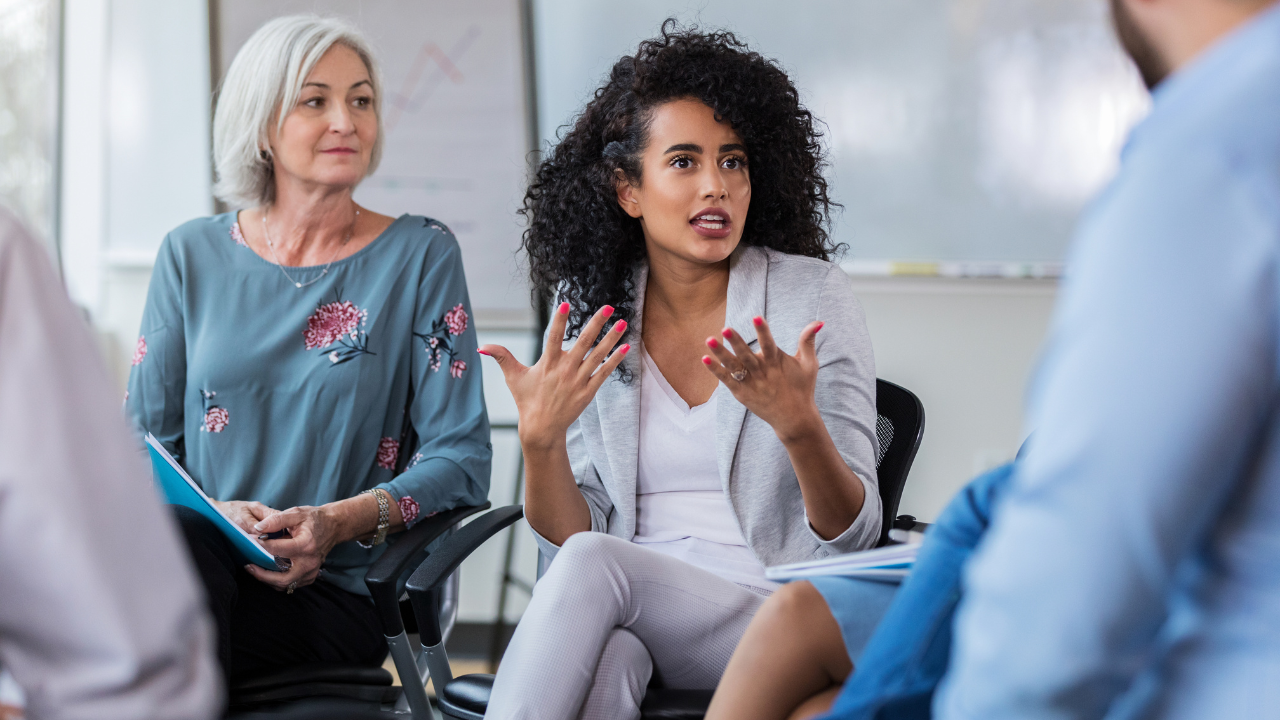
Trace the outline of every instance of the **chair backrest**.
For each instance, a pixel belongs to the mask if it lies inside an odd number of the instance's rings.
[[[923,406],[914,393],[894,383],[877,378],[877,471],[883,514],[882,534],[878,545],[887,544],[906,480],[923,436],[925,416]]]

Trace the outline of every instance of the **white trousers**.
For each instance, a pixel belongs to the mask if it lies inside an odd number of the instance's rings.
[[[499,667],[485,719],[556,720],[634,720],[640,717],[640,704],[652,677],[668,688],[715,689],[740,638],[766,597],[674,558],[603,533],[583,532],[570,536],[539,583]]]

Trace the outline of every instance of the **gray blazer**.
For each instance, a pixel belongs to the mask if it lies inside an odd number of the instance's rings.
[[[716,450],[722,484],[749,547],[766,566],[814,559],[875,546],[881,527],[881,508],[876,475],[876,407],[874,358],[862,310],[843,271],[834,263],[753,247],[741,247],[731,256],[726,321],[754,347],[758,342],[751,319],[758,315],[765,317],[781,350],[794,353],[801,329],[814,320],[826,321],[815,342],[820,365],[816,390],[817,406],[840,454],[865,485],[865,501],[859,516],[845,532],[828,542],[815,534],[807,521],[800,487],[787,453],[769,424],[747,411],[723,384],[717,390]],[[593,530],[632,540],[635,529],[640,397],[642,365],[640,351],[647,264],[637,269],[635,314],[624,339],[634,347],[623,362],[634,378],[629,384],[611,376],[567,433],[568,452],[576,481],[590,509]],[[550,560],[559,548],[535,532],[541,552]]]

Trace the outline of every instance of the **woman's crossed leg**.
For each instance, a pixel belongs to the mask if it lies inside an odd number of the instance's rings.
[[[622,720],[639,717],[639,705],[652,676],[665,688],[714,689],[753,615],[764,601],[765,597],[682,561],[602,533],[586,532],[570,536],[539,583],[499,668],[486,718],[606,718]]]

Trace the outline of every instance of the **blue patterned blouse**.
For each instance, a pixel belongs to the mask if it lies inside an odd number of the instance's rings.
[[[244,244],[234,212],[188,222],[168,234],[156,259],[126,395],[127,412],[141,428],[154,434],[213,499],[256,500],[278,509],[338,501],[375,486],[389,491],[410,524],[440,510],[484,502],[488,493],[491,451],[475,332],[469,321],[469,303],[459,247],[452,233],[436,220],[404,214],[367,247],[336,263],[316,282],[301,288]],[[332,549],[321,577],[349,591],[368,595],[362,577],[386,546],[366,550],[349,541]],[[406,405],[412,388],[411,421],[419,439],[406,471],[394,475]],[[301,284],[320,276],[323,267],[287,268]]]

